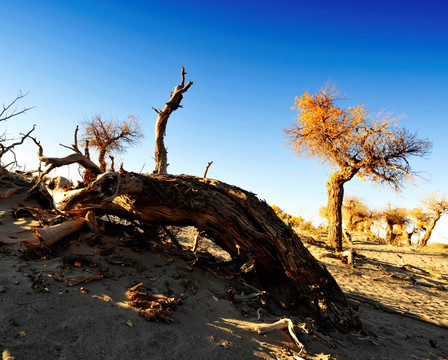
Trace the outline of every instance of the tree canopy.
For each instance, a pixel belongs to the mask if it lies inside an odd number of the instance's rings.
[[[106,166],[105,154],[113,152],[123,152],[128,144],[128,147],[138,142],[143,136],[140,126],[138,122],[138,118],[132,115],[128,116],[127,120],[120,122],[113,119],[104,120],[101,115],[96,115],[83,122],[84,132],[83,139],[89,142],[89,145],[97,149],[99,153],[98,160],[102,171],[106,170]]]
[[[410,156],[424,157],[431,152],[432,144],[428,139],[420,139],[417,135],[398,125],[397,121],[400,117],[394,117],[390,114],[380,114],[372,119],[369,111],[364,104],[359,104],[353,107],[343,108],[337,104],[342,98],[334,85],[328,84],[314,95],[305,91],[301,96],[296,98],[294,107],[298,112],[297,121],[284,131],[289,145],[295,154],[308,158],[316,158],[330,166],[333,171],[327,183],[329,222],[329,244],[339,251],[342,247],[342,219],[341,210],[343,198],[343,185],[356,175],[374,182],[386,184],[396,190],[400,189],[408,178],[417,174],[412,170],[408,160]]]

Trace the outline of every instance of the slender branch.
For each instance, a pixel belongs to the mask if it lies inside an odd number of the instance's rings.
[[[22,137],[18,142],[11,144],[8,146],[1,145],[0,156],[0,158],[7,152],[12,150],[15,146],[23,144],[24,140],[29,137],[31,138],[30,134],[35,130],[35,126],[37,125],[33,125],[33,127],[28,133],[24,134],[21,133]]]
[[[79,126],[77,124],[74,134],[74,142],[71,146],[63,145],[65,144],[60,144],[60,146],[67,148],[74,151],[76,153],[82,154],[78,147],[78,145],[77,134],[79,130]]]
[[[48,157],[43,157],[43,149],[39,141],[34,138],[30,136],[30,137],[35,143],[38,147],[38,157],[40,161],[44,163],[48,167],[40,174],[36,183],[30,191],[34,190],[38,186],[39,186],[45,176],[54,169],[62,166],[77,163],[82,166],[86,169],[92,172],[97,175],[103,173],[99,167],[89,159],[80,153],[76,152],[67,156],[62,158]]]
[[[19,115],[24,113],[33,108],[33,107],[28,108],[24,108],[21,110],[17,111],[17,109],[13,109],[9,114],[8,112],[16,102],[26,96],[29,93],[23,94],[21,93],[23,92],[19,92],[19,96],[18,94],[15,99],[5,106],[3,103],[2,108],[0,112],[0,121],[5,121]]]
[[[203,178],[206,178],[207,173],[209,168],[213,163],[213,161],[209,162],[208,162],[205,169],[203,176]]]

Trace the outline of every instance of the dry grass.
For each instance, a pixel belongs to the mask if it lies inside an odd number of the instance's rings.
[[[419,252],[434,254],[448,254],[448,244],[440,243],[431,243],[426,246],[419,249]]]

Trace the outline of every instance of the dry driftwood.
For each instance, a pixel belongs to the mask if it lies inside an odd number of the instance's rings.
[[[273,323],[269,324],[265,323],[257,324],[253,324],[245,326],[246,329],[253,331],[259,334],[265,334],[276,330],[280,330],[287,329],[290,336],[299,349],[299,354],[304,350],[304,346],[298,339],[294,329],[294,324],[289,318],[285,318]]]
[[[330,324],[344,331],[361,327],[359,320],[352,310],[342,291],[326,268],[318,262],[303,245],[295,232],[278,218],[268,204],[260,200],[253,194],[236,187],[214,180],[190,176],[152,175],[106,173],[101,175],[93,182],[84,188],[71,190],[61,189],[49,189],[59,200],[55,205],[58,210],[71,214],[82,215],[91,210],[100,213],[107,213],[148,223],[185,226],[194,225],[203,234],[219,245],[242,263],[251,264],[261,282],[270,293],[288,304],[297,304],[297,301],[307,302],[323,323]]]
[[[33,234],[38,239],[41,248],[46,248],[52,245],[63,238],[76,232],[82,229],[85,219],[83,218],[75,218],[66,221],[60,224],[49,227],[43,228],[38,228],[34,229]]]

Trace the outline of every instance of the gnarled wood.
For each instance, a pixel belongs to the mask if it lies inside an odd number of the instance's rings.
[[[190,176],[154,175],[147,176],[131,173],[121,176],[114,173],[104,174],[84,189],[65,191],[65,195],[57,205],[58,209],[67,213],[82,214],[90,210],[95,210],[101,213],[109,213],[150,223],[196,226],[200,232],[210,238],[233,256],[246,263],[250,261],[255,264],[256,273],[263,285],[273,295],[289,304],[297,304],[297,300],[307,302],[323,321],[345,331],[361,327],[360,323],[334,279],[325,267],[318,262],[302,244],[297,234],[281,220],[265,202],[261,201],[253,194],[236,187],[214,180]]]
[[[174,88],[170,98],[162,110],[153,109],[158,113],[155,129],[155,160],[156,164],[154,173],[159,174],[167,174],[167,168],[168,164],[167,159],[167,152],[164,143],[164,138],[168,119],[171,113],[179,108],[183,95],[193,83],[191,80],[185,85],[185,76],[186,72],[182,65],[181,78],[181,83]]]

